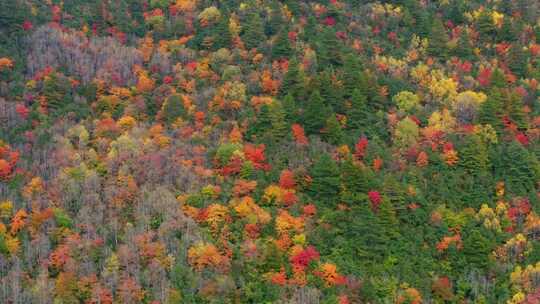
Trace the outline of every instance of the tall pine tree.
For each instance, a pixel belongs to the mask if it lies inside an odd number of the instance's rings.
[[[339,169],[335,161],[328,154],[324,153],[315,162],[310,171],[310,175],[312,180],[307,192],[314,198],[326,201],[335,201],[337,198],[340,191],[340,176]]]
[[[303,118],[303,123],[307,134],[318,134],[323,127],[325,126],[327,118],[332,115],[331,111],[328,106],[325,105],[324,101],[319,92],[320,91],[315,90],[312,94],[307,104],[304,109]]]
[[[241,34],[241,38],[245,45],[247,49],[257,48],[262,41],[266,41],[266,37],[264,31],[264,24],[262,19],[258,11],[252,10],[248,15],[244,25],[242,26],[243,31]]]
[[[442,59],[446,59],[448,54],[448,48],[447,44],[449,40],[447,33],[442,21],[438,18],[435,17],[428,40],[428,46],[427,50],[429,55]]]

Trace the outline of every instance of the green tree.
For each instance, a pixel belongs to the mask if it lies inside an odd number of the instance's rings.
[[[489,266],[490,262],[490,256],[494,248],[493,242],[481,234],[477,227],[470,234],[466,234],[463,243],[463,249],[462,254],[465,258],[466,262],[466,266],[479,269],[485,269]]]
[[[459,37],[456,48],[454,50],[454,54],[460,58],[468,60],[472,59],[474,55],[473,50],[473,46],[470,40],[469,36],[466,31],[463,30],[460,34]]]
[[[249,136],[254,136],[258,139],[263,139],[265,135],[271,128],[272,124],[272,120],[270,112],[270,106],[264,103],[261,107],[259,111],[256,115],[255,121],[250,124],[247,132]]]
[[[288,28],[283,28],[278,34],[272,47],[272,51],[271,56],[273,60],[279,59],[282,58],[290,58],[293,52],[290,41],[288,37]]]
[[[333,145],[337,145],[342,142],[343,138],[343,132],[340,124],[336,117],[336,115],[331,115],[326,121],[323,137],[327,142],[333,144]]]
[[[479,122],[482,124],[489,124],[500,134],[504,127],[502,120],[503,112],[503,97],[502,93],[500,89],[492,89],[489,93],[486,101],[481,104],[479,114]]]
[[[175,122],[179,118],[184,118],[187,113],[182,100],[181,95],[175,94],[168,97],[165,102],[163,106],[163,116],[167,124],[171,124]]]
[[[311,168],[310,174],[312,181],[307,191],[313,198],[319,199],[327,201],[335,201],[340,191],[340,176],[339,169],[336,163],[329,155],[325,153],[319,157]]]
[[[285,96],[289,94],[292,96],[295,101],[304,100],[304,76],[301,70],[297,59],[293,57],[289,62],[288,70],[284,76],[280,90],[280,96]]]
[[[344,221],[338,224],[344,234],[345,239],[351,244],[354,244],[354,256],[361,264],[368,265],[373,265],[382,262],[389,253],[388,249],[389,239],[377,216],[372,210],[364,196],[357,195],[351,200],[345,200],[351,207],[349,221]]]
[[[474,175],[483,175],[487,173],[490,168],[490,163],[487,148],[484,142],[476,135],[472,135],[467,137],[464,145],[459,151],[459,156],[460,160],[459,163],[469,174]]]
[[[261,42],[266,40],[264,29],[264,24],[262,19],[258,11],[254,10],[248,14],[246,21],[242,28],[244,30],[241,34],[242,41],[245,43],[247,49],[257,48]]]
[[[523,130],[528,128],[528,123],[527,114],[525,113],[522,98],[521,96],[514,92],[510,92],[506,89],[506,95],[505,102],[504,106],[511,120],[516,123],[519,128]]]
[[[282,104],[285,112],[287,121],[291,123],[297,122],[298,118],[298,109],[294,98],[292,94],[290,93],[284,97]]]
[[[491,11],[485,10],[480,14],[476,24],[477,28],[481,35],[481,37],[484,42],[491,41],[496,35],[496,28],[493,22]]]
[[[23,55],[22,50],[26,49],[21,46],[22,41],[21,37],[22,31],[23,31],[21,26],[28,16],[29,7],[22,1],[0,1],[0,56],[8,55],[13,58],[15,54]]]
[[[430,31],[431,25],[432,24],[429,12],[421,7],[418,1],[412,0],[402,0],[404,6],[414,19],[414,26],[413,30],[418,36],[423,37],[427,37]]]
[[[370,180],[368,172],[369,168],[361,168],[353,163],[352,158],[349,158],[342,162],[340,167],[341,177],[341,184],[345,193],[351,194],[366,193],[370,190]]]
[[[507,83],[506,78],[502,70],[497,68],[492,72],[490,80],[490,86],[493,88],[503,88],[507,87]]]
[[[534,153],[531,153],[516,141],[512,141],[511,143],[500,146],[498,150],[494,153],[498,158],[494,167],[495,171],[495,176],[500,180],[504,180],[509,192],[523,195],[527,195],[530,191],[534,191],[537,182],[540,177],[540,165],[538,160]]]
[[[314,91],[311,96],[308,103],[304,109],[303,122],[307,134],[318,134],[323,127],[325,126],[326,120],[332,114],[328,106],[325,105],[323,99],[318,91]]]
[[[507,16],[505,16],[501,27],[498,32],[497,39],[498,42],[504,42],[502,41],[511,42],[516,41],[516,38],[517,34],[514,29],[511,18]]]
[[[275,141],[279,141],[285,138],[289,131],[289,127],[287,123],[286,117],[286,113],[281,102],[275,100],[269,107],[269,115],[271,127],[268,131],[271,135],[272,139]]]
[[[343,69],[343,90],[346,98],[351,96],[355,89],[357,89],[362,79],[363,67],[361,61],[357,55],[351,53],[346,56]]]
[[[359,89],[355,89],[352,94],[351,101],[351,105],[346,114],[347,116],[347,124],[348,128],[353,129],[357,129],[365,131],[371,126],[370,120],[373,115],[369,111],[367,105],[367,100],[366,96],[361,93]]]
[[[231,43],[232,37],[229,28],[229,18],[225,15],[221,15],[219,22],[215,26],[213,38],[213,50],[217,50],[223,48],[229,48]]]
[[[466,7],[464,1],[460,0],[452,1],[450,5],[450,9],[448,11],[448,18],[455,24],[460,24],[464,22],[465,21],[464,14],[465,13],[467,8]]]
[[[442,22],[439,18],[435,18],[434,22],[433,22],[431,31],[428,40],[428,46],[427,50],[428,54],[437,58],[446,59],[448,54],[448,48],[447,44],[449,40],[446,30]]]
[[[397,145],[402,148],[406,148],[416,143],[419,136],[419,128],[417,124],[413,120],[408,117],[404,118],[404,119],[397,123],[395,132],[394,136],[394,140]]]
[[[320,67],[341,66],[343,63],[343,51],[342,42],[336,37],[336,33],[333,27],[326,27],[318,37],[316,47],[318,63]]]
[[[344,113],[345,109],[343,93],[343,87],[339,86],[334,80],[335,74],[330,70],[326,70],[321,72],[313,83],[312,87],[320,92],[321,96],[325,102],[325,104],[332,106],[333,110],[338,113]]]
[[[269,9],[269,15],[267,16],[267,20],[265,24],[265,34],[268,36],[272,36],[279,32],[279,31],[283,29],[283,24],[285,24],[286,20],[285,21],[281,12],[281,6],[279,1],[271,1]]]
[[[298,16],[300,13],[301,15],[301,9],[299,1],[293,0],[285,0],[283,2],[293,14],[293,15]]]
[[[72,100],[69,93],[70,87],[71,87],[66,77],[60,77],[57,73],[52,73],[44,79],[43,94],[46,98],[47,103],[47,107],[54,112],[58,113],[64,109]]]
[[[316,43],[316,38],[318,34],[319,24],[317,20],[314,15],[309,15],[307,19],[307,23],[304,27],[304,34],[303,36],[304,40],[314,43]],[[296,2],[298,1],[293,1]]]
[[[377,215],[379,219],[380,225],[384,232],[386,236],[389,240],[398,240],[400,235],[399,230],[399,222],[396,216],[395,210],[390,200],[384,198],[378,208]]]
[[[508,55],[508,67],[516,76],[521,77],[525,77],[527,70],[527,56],[522,48],[519,44],[513,44],[510,49]]]

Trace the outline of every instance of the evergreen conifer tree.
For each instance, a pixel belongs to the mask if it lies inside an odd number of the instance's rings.
[[[478,229],[474,229],[470,234],[466,235],[463,241],[463,251],[462,253],[466,260],[467,266],[471,266],[478,269],[485,269],[489,265],[490,261],[490,255],[494,249],[493,242],[481,234]]]
[[[310,174],[312,181],[307,190],[310,195],[314,198],[329,201],[335,201],[340,191],[340,177],[339,168],[333,159],[329,155],[325,153],[318,158],[310,170]]]
[[[352,93],[360,84],[363,71],[363,67],[361,62],[358,56],[352,53],[346,56],[344,65],[343,70],[343,89],[345,97],[351,97]]]
[[[345,192],[350,194],[367,193],[369,190],[369,177],[366,171],[369,169],[365,168],[360,168],[354,164],[354,163],[351,157],[342,162],[340,169],[341,175],[341,183],[343,186]]]
[[[338,145],[343,139],[343,132],[340,124],[335,115],[331,115],[326,121],[325,128],[325,132],[323,138],[329,143],[330,143],[334,145]]]
[[[510,49],[508,55],[508,67],[516,76],[520,77],[524,77],[527,71],[527,57],[525,53],[519,44],[513,44]]]
[[[459,163],[469,174],[474,175],[483,175],[487,173],[490,168],[490,164],[488,154],[487,147],[477,135],[472,135],[467,138],[465,144],[463,148],[459,150],[460,159]]]
[[[228,48],[230,45],[232,38],[229,28],[229,19],[227,16],[223,15],[215,26],[215,33],[213,37],[213,51],[218,50],[222,48]]]
[[[473,57],[473,47],[470,41],[469,37],[465,31],[462,31],[459,36],[457,46],[454,51],[455,54],[459,57],[464,59],[471,60]]]
[[[439,18],[435,18],[434,22],[433,22],[431,31],[428,40],[428,46],[427,50],[429,55],[442,59],[446,59],[448,53],[448,49],[447,44],[449,40],[446,30],[442,22]]]
[[[262,19],[258,11],[254,10],[248,14],[247,19],[245,23],[242,28],[243,28],[243,32],[241,35],[242,40],[244,43],[247,49],[257,48],[261,42],[267,40],[264,31],[264,24]]]
[[[492,16],[490,11],[484,10],[480,15],[477,21],[477,27],[483,41],[486,42],[492,41],[496,34],[496,28],[493,22]]]
[[[286,118],[286,113],[281,102],[275,100],[269,107],[269,115],[271,127],[268,131],[271,134],[271,138],[275,141],[280,141],[284,139],[289,131],[289,129]]]
[[[486,101],[481,104],[479,114],[479,122],[482,124],[488,124],[492,126],[497,132],[499,134],[501,133],[504,127],[502,120],[503,112],[503,97],[502,93],[500,89],[495,88],[491,90]]]
[[[524,195],[536,188],[536,183],[540,177],[540,169],[539,162],[535,155],[531,153],[516,141],[512,141],[512,142],[500,148],[503,148],[497,151],[498,161],[495,167],[497,178],[504,180],[508,190],[513,193]]]
[[[490,85],[491,87],[500,88],[505,88],[507,85],[506,77],[501,69],[495,69],[492,73],[490,81]]]
[[[303,122],[307,134],[318,134],[325,125],[327,118],[331,115],[329,107],[324,104],[324,101],[319,92],[320,91],[314,91],[310,97],[309,101],[304,109]]]
[[[46,98],[47,103],[47,107],[53,111],[60,111],[70,103],[68,92],[70,86],[65,77],[60,77],[55,73],[51,73],[49,76],[45,77],[43,90],[43,94]]]
[[[527,129],[528,125],[527,115],[524,110],[523,105],[522,97],[516,93],[507,91],[504,107],[506,108],[510,119],[522,130]]]
[[[291,55],[293,51],[290,41],[288,37],[288,28],[283,28],[278,34],[274,43],[272,47],[272,59],[274,60],[282,58],[289,58]]]
[[[297,122],[298,118],[298,109],[296,105],[296,103],[292,94],[288,93],[284,98],[282,103],[284,111],[285,111],[286,119],[289,123],[293,123]]]
[[[289,61],[288,69],[285,75],[280,89],[280,96],[285,96],[289,94],[293,97],[295,101],[304,100],[304,79],[298,62],[296,58],[294,58]]]
[[[516,37],[516,33],[513,27],[512,21],[510,17],[505,17],[502,25],[497,36],[497,41],[500,42],[510,42],[515,41]]]
[[[183,117],[187,113],[180,95],[175,94],[168,97],[165,102],[163,106],[163,116],[166,122],[170,124],[174,123],[179,117]]]
[[[358,129],[367,132],[370,126],[370,119],[373,114],[370,114],[367,107],[367,100],[366,96],[361,93],[359,89],[355,89],[352,94],[351,101],[351,107],[347,111],[347,124],[348,128],[353,129]]]
[[[317,55],[318,62],[320,67],[342,66],[343,62],[343,58],[342,43],[336,36],[335,30],[331,27],[326,27],[319,36],[317,46]]]

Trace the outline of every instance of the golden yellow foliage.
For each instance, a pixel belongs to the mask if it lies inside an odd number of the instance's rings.
[[[238,36],[242,28],[239,21],[237,16],[233,13],[234,14],[231,14],[229,21],[229,30],[231,34],[233,37]]]
[[[277,185],[275,184],[271,184],[265,189],[263,197],[264,200],[269,202],[273,201],[277,202],[281,202],[283,198],[283,192],[281,188]]]
[[[494,25],[499,28],[503,25],[504,20],[504,16],[505,17],[503,13],[500,13],[496,11],[493,11],[491,14],[491,15],[493,22]]]
[[[480,209],[476,215],[476,220],[477,220],[483,223],[483,226],[487,229],[494,230],[499,232],[503,231],[501,230],[501,226],[500,224],[501,220],[497,215],[495,211],[486,204],[482,204],[481,208]]]
[[[213,204],[209,205],[206,210],[207,212],[206,222],[208,223],[213,230],[216,230],[222,223],[227,222],[230,220],[228,208],[225,206],[218,204]]]
[[[433,71],[431,74],[431,81],[429,86],[429,90],[435,99],[445,102],[451,102],[456,98],[457,94],[458,83],[454,80],[450,78],[445,77],[442,72],[438,71]]]
[[[110,94],[117,96],[118,98],[125,99],[129,98],[131,96],[131,92],[128,88],[120,87],[115,87],[117,86],[113,87],[109,90]]]
[[[7,237],[5,241],[5,244],[9,253],[12,255],[14,255],[19,251],[20,245],[20,241],[15,237]]]
[[[231,203],[234,207],[235,212],[241,217],[246,218],[251,223],[257,223],[266,224],[271,221],[271,215],[266,211],[262,208],[256,204],[252,198],[247,196],[239,200],[233,200]]]
[[[537,281],[540,276],[540,261],[535,264],[527,265],[524,269],[518,265],[510,275],[510,280],[514,289],[514,290],[527,293],[535,290],[537,286]],[[520,302],[511,302],[514,303],[522,303]]]
[[[149,77],[148,76],[146,72],[141,72],[139,75],[136,87],[138,92],[143,92],[141,93],[152,91],[155,85],[155,81]]]
[[[148,62],[149,61],[153,52],[154,44],[154,42],[152,36],[148,35],[146,36],[140,40],[140,45],[139,49],[141,52],[143,56],[143,61]]]
[[[276,231],[280,234],[287,234],[291,232],[302,232],[304,228],[304,220],[300,217],[294,217],[287,212],[289,211],[282,210],[276,218],[275,223]]]
[[[432,113],[428,120],[428,125],[433,128],[439,131],[444,131],[442,132],[448,133],[453,131],[456,125],[456,121],[448,109],[444,108],[442,112],[436,111]]]
[[[172,5],[173,8],[177,10],[184,13],[189,12],[191,12],[195,10],[197,5],[197,1],[195,0],[177,0],[174,5]]]
[[[28,199],[32,198],[32,196],[39,193],[43,191],[43,182],[41,178],[39,177],[33,177],[28,184],[24,187],[23,186],[22,192],[23,196]]]
[[[218,8],[214,6],[212,6],[205,8],[198,16],[198,18],[203,26],[208,24],[209,23],[218,21],[221,17],[221,13]]]
[[[0,217],[3,218],[9,218],[11,214],[13,208],[13,204],[11,201],[7,200],[5,201],[0,202]]]
[[[135,118],[131,117],[133,116],[126,115],[126,116],[121,117],[118,122],[118,124],[121,128],[125,130],[130,129],[134,126],[135,126],[136,122]]]
[[[205,268],[209,267],[214,268],[222,268],[228,266],[228,259],[219,252],[217,248],[213,244],[202,242],[198,242],[188,250],[188,261],[197,271],[201,271]]]

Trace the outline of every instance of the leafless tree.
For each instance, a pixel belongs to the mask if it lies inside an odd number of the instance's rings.
[[[88,38],[82,34],[70,31],[64,32],[46,25],[37,29],[29,39],[29,47],[30,51],[27,60],[28,76],[32,77],[49,66],[55,68],[63,67],[86,84],[96,77],[120,85],[132,85],[137,81],[136,76],[132,71],[133,65],[141,65],[143,62],[141,52],[132,47],[124,46],[111,37],[103,38]]]

